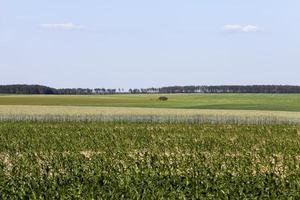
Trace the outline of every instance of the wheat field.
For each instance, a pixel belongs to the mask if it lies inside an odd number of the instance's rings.
[[[70,106],[36,106],[14,105],[0,105],[0,120],[27,120],[50,121],[144,121],[167,122],[167,121],[174,122],[178,121],[181,122],[209,122],[226,123],[230,122],[235,123],[283,123],[300,123],[300,112],[272,111],[239,110],[225,110],[193,109],[180,109],[158,108],[139,108],[117,107],[104,107]]]

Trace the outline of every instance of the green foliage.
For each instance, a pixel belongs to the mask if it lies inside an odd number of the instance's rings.
[[[184,123],[138,123],[46,122],[0,122],[0,199],[46,199],[50,197],[56,199],[205,199],[300,199],[300,127],[289,125],[220,125],[204,124],[200,125]]]
[[[284,85],[222,85],[217,86],[173,86],[157,88],[129,89],[128,93],[134,94],[138,94],[142,93],[146,94],[159,93],[196,93],[270,93],[274,94],[283,93],[300,93],[300,86]],[[118,88],[120,89],[96,88],[93,89],[89,88],[67,88],[61,89],[51,88],[46,86],[36,85],[19,85],[0,85],[0,94],[76,94],[76,95],[80,94],[84,95],[91,94],[115,94],[118,92],[124,92],[124,89]]]
[[[160,96],[158,99],[161,101],[167,101],[168,99],[168,97],[164,96]]]
[[[17,85],[0,85],[0,94],[55,94],[55,91],[56,89],[45,86],[39,85],[23,85],[19,84]]]

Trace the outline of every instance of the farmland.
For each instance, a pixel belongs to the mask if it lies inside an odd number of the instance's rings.
[[[226,94],[215,95],[209,94],[197,94],[181,95],[167,95],[169,100],[165,102],[157,101],[159,95],[50,96],[40,95],[0,95],[0,199],[46,199],[50,197],[58,199],[227,199],[300,199],[300,95]]]
[[[104,123],[82,122],[1,122],[0,131],[0,194],[2,199],[38,199],[47,197],[69,199],[181,199],[203,198],[216,199],[253,199],[257,198],[272,199],[300,199],[300,127],[292,125],[224,125],[177,123],[122,123],[110,122]]]
[[[0,95],[0,105],[23,105],[66,106],[83,106],[106,107],[131,107],[164,108],[174,108],[197,109],[216,109],[239,110],[257,110],[280,111],[296,111],[300,112],[300,94],[174,94],[166,95],[170,99],[165,102],[158,101],[158,97],[163,95],[151,94],[146,95],[79,95],[73,96],[69,95]]]
[[[159,101],[158,99],[161,95],[155,94],[150,95],[58,95],[0,95],[0,120],[15,119],[22,120],[20,119],[47,121],[59,120],[60,121],[146,121],[171,122],[184,121],[192,122],[245,123],[300,123],[300,95],[296,94],[176,94],[164,95],[169,98],[168,101]]]
[[[0,121],[79,121],[93,121],[97,122],[110,121],[127,121],[166,122],[179,122],[202,123],[220,123],[243,124],[300,124],[300,112],[273,111],[237,110],[198,109],[182,109],[160,108],[146,108],[124,107],[102,107],[80,106],[34,106],[12,105],[0,105]]]

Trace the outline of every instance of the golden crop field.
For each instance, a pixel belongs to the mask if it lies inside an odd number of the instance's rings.
[[[239,110],[220,110],[198,109],[180,109],[158,108],[143,108],[121,107],[99,107],[65,106],[35,106],[13,105],[0,105],[0,118],[4,119],[8,118],[13,119],[39,119],[48,120],[63,119],[67,120],[70,119],[77,120],[85,119],[91,121],[109,120],[110,118],[113,120],[119,119],[128,120],[140,119],[161,121],[166,120],[185,121],[201,119],[201,121],[222,122],[226,122],[226,120],[232,120],[243,123],[244,122],[281,122],[300,123],[300,112],[272,111]]]

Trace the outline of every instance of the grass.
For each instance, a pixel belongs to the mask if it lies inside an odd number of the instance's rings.
[[[60,96],[38,95],[0,95],[0,105],[31,105],[64,106],[83,106],[106,107],[135,107],[158,108],[174,108],[197,109],[211,109],[248,110],[257,110],[280,111],[289,111],[300,112],[300,94],[179,94],[165,95],[170,99],[164,103],[157,100],[160,95],[102,95],[72,96],[64,95]]]
[[[51,122],[0,122],[0,199],[42,199],[50,197],[55,199],[300,199],[300,127],[295,125],[225,125],[178,123],[135,123]]]

